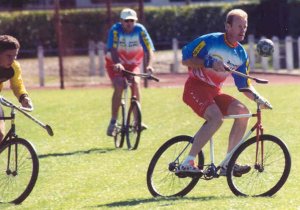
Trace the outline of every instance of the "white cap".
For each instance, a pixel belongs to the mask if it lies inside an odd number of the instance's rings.
[[[134,20],[138,20],[137,15],[135,11],[129,8],[126,8],[122,10],[120,16],[121,19],[126,20],[130,19]]]

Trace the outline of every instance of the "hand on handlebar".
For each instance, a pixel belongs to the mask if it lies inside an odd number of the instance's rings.
[[[113,70],[117,72],[120,72],[126,69],[124,67],[121,63],[118,63],[113,65]]]
[[[151,66],[147,66],[146,68],[147,74],[148,72],[151,76],[153,74],[154,70],[155,69]]]
[[[262,97],[258,97],[260,98],[255,99],[255,103],[256,102],[261,105],[262,105],[261,108],[268,109],[272,109],[272,106],[269,101],[268,101]]]
[[[22,107],[23,107],[28,110],[31,110],[32,112],[33,108],[33,104],[31,100],[28,96],[27,96],[23,98],[21,102]]]

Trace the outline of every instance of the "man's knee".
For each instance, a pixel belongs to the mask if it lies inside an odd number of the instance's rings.
[[[231,113],[232,114],[248,114],[249,112],[248,108],[245,105],[238,101],[236,101],[232,103],[229,108]]]
[[[221,126],[223,122],[223,115],[219,108],[214,104],[210,106],[206,109],[206,110],[204,115],[206,120],[209,121],[214,124],[218,126]]]

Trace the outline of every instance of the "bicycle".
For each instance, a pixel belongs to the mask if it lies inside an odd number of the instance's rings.
[[[129,106],[128,113],[127,112],[128,99],[127,95],[128,91],[128,86],[132,85],[129,77],[138,77],[159,82],[159,79],[150,74],[140,73],[135,73],[125,70],[123,70],[125,81],[125,86],[121,103],[121,117],[118,118],[117,124],[114,133],[114,142],[116,148],[121,148],[123,147],[125,136],[126,140],[127,146],[129,150],[136,150],[138,147],[142,130],[142,115],[139,101],[137,100],[135,96],[132,96],[130,102]]]
[[[185,135],[175,136],[163,144],[154,155],[149,165],[147,172],[147,185],[148,189],[153,196],[185,196],[193,189],[200,179],[209,180],[220,177],[221,168],[227,165],[227,170],[226,175],[229,188],[236,196],[272,196],[284,185],[289,175],[291,167],[291,158],[287,147],[282,140],[272,135],[264,134],[262,124],[261,105],[257,102],[256,114],[250,114],[230,115],[223,117],[227,119],[256,117],[256,123],[234,148],[231,152],[227,154],[224,160],[217,166],[215,164],[213,138],[210,139],[210,164],[205,164],[203,151],[200,151],[197,156],[195,162],[203,172],[195,175],[184,173],[175,173],[176,170],[188,154],[193,142],[193,137]],[[249,172],[238,177],[234,174],[233,169],[236,163],[243,165],[248,165],[252,167]],[[258,96],[249,89],[246,88],[239,91],[247,91],[252,93],[257,100]],[[248,139],[255,130],[256,134],[253,138]],[[261,83],[266,83],[266,80],[261,80]]]
[[[4,138],[0,143],[0,203],[10,203],[19,204],[25,200],[29,195],[33,189],[37,180],[38,175],[39,171],[39,162],[37,154],[35,149],[33,145],[27,140],[19,137],[16,133],[16,129],[15,120],[16,114],[15,110],[16,110],[22,113],[27,117],[35,122],[45,129],[46,129],[49,135],[52,136],[54,135],[51,127],[42,123],[27,113],[25,113],[34,110],[22,107],[18,107],[9,101],[4,98],[5,97],[0,96],[0,103],[5,106],[11,108],[10,116],[0,117],[0,120],[11,120],[11,126]]]

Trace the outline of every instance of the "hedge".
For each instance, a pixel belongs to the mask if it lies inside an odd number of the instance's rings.
[[[224,19],[228,11],[234,8],[240,8],[245,10],[249,15],[249,23],[248,34],[254,34],[258,37],[263,35],[268,36],[274,35],[281,36],[290,35],[299,36],[300,32],[299,27],[295,27],[300,21],[299,9],[300,3],[292,3],[284,10],[289,12],[288,18],[284,19],[284,23],[277,18],[278,14],[275,9],[266,10],[268,5],[249,3],[230,4],[225,3],[216,5],[206,5],[171,7],[162,7],[158,8],[150,7],[145,7],[145,19],[143,23],[146,27],[152,38],[157,49],[170,48],[172,38],[177,37],[181,44],[191,40],[202,34],[219,31],[224,31]],[[11,34],[19,39],[23,49],[35,49],[40,43],[48,49],[56,49],[57,45],[55,29],[54,11],[37,11],[3,12],[0,13],[0,34]],[[67,10],[61,10],[61,17],[63,36],[63,44],[66,49],[82,48],[86,49],[89,40],[102,41],[106,41],[107,33],[109,26],[105,8],[97,8],[95,9]],[[113,8],[112,13],[112,23],[119,21],[119,14],[122,8]],[[281,21],[283,28],[278,27],[277,21]],[[285,31],[284,27],[290,29]]]

